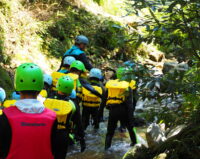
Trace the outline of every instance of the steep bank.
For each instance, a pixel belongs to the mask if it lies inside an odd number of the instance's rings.
[[[100,9],[98,12],[94,12],[88,9],[87,5],[82,1],[79,0],[73,1],[60,0],[62,1],[52,0],[48,1],[44,0],[20,1],[16,0],[0,0],[0,48],[0,54],[1,58],[0,61],[3,68],[10,70],[10,74],[13,74],[13,70],[21,63],[26,62],[33,62],[38,64],[46,73],[50,73],[58,68],[62,55],[73,43],[74,37],[79,34],[83,34],[89,37],[91,42],[87,52],[91,61],[95,67],[102,67],[106,66],[113,67],[112,64],[116,65],[121,61],[127,60],[131,58],[137,60],[142,60],[141,57],[146,58],[150,57],[149,52],[152,52],[151,47],[143,45],[137,49],[136,44],[129,42],[131,36],[137,37],[138,33],[134,28],[136,24],[129,25],[127,21],[123,21],[121,17],[109,14]],[[159,58],[154,58],[154,62],[149,65],[157,65]],[[153,48],[153,52],[157,49]]]

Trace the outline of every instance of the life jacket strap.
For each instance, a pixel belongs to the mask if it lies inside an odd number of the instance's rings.
[[[124,101],[123,98],[111,97],[109,97],[108,100],[117,100]]]
[[[101,102],[88,101],[82,101],[82,103],[95,104],[100,104]]]

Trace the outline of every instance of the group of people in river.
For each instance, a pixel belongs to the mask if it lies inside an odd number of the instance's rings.
[[[62,59],[61,64],[59,69],[50,75],[44,74],[42,70],[37,64],[31,63],[22,63],[15,71],[14,83],[15,89],[10,99],[6,99],[6,93],[4,89],[0,87],[0,159],[65,159],[67,154],[68,146],[80,142],[81,152],[84,152],[87,147],[85,140],[85,131],[91,123],[95,130],[99,130],[99,123],[104,121],[104,108],[108,109],[109,113],[105,143],[105,150],[109,149],[119,120],[122,127],[128,130],[131,141],[131,146],[136,145],[136,136],[134,126],[134,112],[136,101],[133,91],[136,91],[136,82],[133,80],[129,82],[121,80],[124,72],[132,67],[121,67],[116,70],[116,76],[106,82],[102,71],[98,68],[94,68],[85,54],[85,50],[89,43],[88,37],[81,35],[76,37],[74,46],[65,53]]]

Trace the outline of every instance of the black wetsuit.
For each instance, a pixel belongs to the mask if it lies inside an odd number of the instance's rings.
[[[99,116],[98,116],[99,114],[98,113],[99,107],[92,107],[84,106],[84,104],[82,104],[83,108],[82,113],[82,120],[84,129],[86,129],[88,126],[89,125],[90,117],[92,117],[93,121],[94,128],[97,129],[99,128]],[[97,86],[102,88],[103,94],[102,93],[101,100],[104,96],[105,92],[103,85],[100,85],[102,84],[98,81],[92,80],[90,82],[91,86]],[[83,86],[84,88],[84,85]]]
[[[133,93],[131,89],[129,89],[129,96],[127,96],[125,102],[124,102],[121,104],[116,104],[108,105],[107,107],[109,110],[109,116],[107,130],[105,145],[105,149],[108,149],[111,145],[112,139],[114,135],[115,130],[117,126],[118,121],[119,121],[125,125],[129,132],[130,137],[132,142],[132,145],[136,143],[136,138],[135,134],[133,130],[134,124],[134,119],[133,115],[134,111],[133,100]],[[105,103],[103,103],[100,107],[100,112],[102,112],[105,106]]]
[[[80,109],[76,102],[77,101],[74,101],[71,99],[74,103],[76,107],[76,111],[74,113],[73,115],[72,113],[71,120],[75,126],[75,129],[73,130],[71,130],[71,126],[67,125],[68,127],[69,128],[70,126],[70,129],[68,129],[67,133],[69,134],[70,131],[72,131],[74,133],[77,140],[80,141],[81,148],[81,152],[85,150],[86,145],[85,144],[85,138],[84,140],[85,135],[82,124],[81,118]],[[66,95],[60,95],[58,94],[54,97],[57,99],[67,101],[71,98],[64,96]],[[67,144],[69,144],[69,140],[68,139]],[[69,121],[66,122],[69,123]],[[68,134],[67,136],[69,136]],[[66,134],[65,135],[66,137]]]

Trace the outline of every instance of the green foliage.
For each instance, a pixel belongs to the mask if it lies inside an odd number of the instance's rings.
[[[181,61],[188,59],[191,59],[192,56],[200,61],[200,47],[199,43],[200,37],[199,28],[200,16],[199,11],[200,7],[199,5],[199,1],[187,0],[161,0],[163,1],[157,0],[153,1],[147,0],[139,0],[133,2],[133,6],[136,13],[143,9],[149,13],[145,15],[146,20],[144,21],[143,26],[146,27],[146,34],[141,37],[141,41],[144,41],[148,43],[152,42],[160,47],[160,49],[169,54],[176,57]]]
[[[41,32],[41,36],[44,41],[42,46],[45,51],[50,55],[57,58],[61,57],[65,51],[73,45],[75,37],[80,34],[88,36],[90,40],[90,45],[88,48],[87,53],[90,55],[95,55],[95,57],[112,58],[116,59],[121,59],[131,54],[132,54],[133,46],[129,45],[128,40],[127,42],[128,36],[128,32],[127,28],[121,26],[121,24],[110,19],[99,16],[98,17],[88,12],[83,9],[78,9],[72,6],[67,2],[63,5],[66,7],[59,9],[59,13],[52,16],[54,22],[48,24],[45,32]],[[91,60],[95,63],[94,59]],[[127,51],[121,51],[125,49]]]
[[[13,81],[11,80],[11,76],[9,75],[7,71],[0,66],[0,78],[1,76],[0,81],[0,87],[4,88],[6,91],[8,98],[14,89],[13,86]]]
[[[127,7],[126,2],[128,0],[83,0],[87,5],[91,5],[94,2],[98,4],[102,9],[103,7],[104,12],[105,12],[112,15],[119,16],[123,16],[127,14],[126,7]],[[97,9],[99,9],[99,7],[95,7],[97,8],[94,8],[94,10]]]

